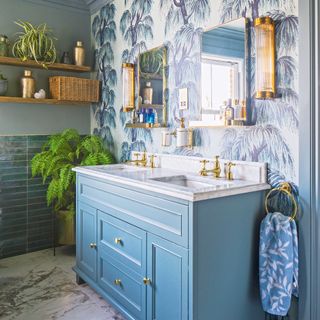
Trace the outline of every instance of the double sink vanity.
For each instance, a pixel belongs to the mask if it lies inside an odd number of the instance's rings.
[[[76,225],[77,259],[75,269],[78,283],[86,282],[103,297],[120,311],[127,319],[188,320],[225,319],[258,319],[264,316],[259,302],[258,285],[258,226],[263,214],[264,193],[270,187],[266,182],[266,164],[235,161],[232,166],[232,175],[226,175],[229,161],[215,159],[212,163],[200,163],[199,158],[164,155],[151,156],[149,163],[142,153],[132,163],[104,166],[79,167],[75,169],[77,173],[77,217]],[[214,178],[206,168],[216,167],[217,160],[221,169],[220,178]]]

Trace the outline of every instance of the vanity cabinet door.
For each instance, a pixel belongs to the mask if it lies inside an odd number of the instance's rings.
[[[77,245],[76,247],[77,255],[77,265],[81,271],[82,271],[88,276],[95,281],[97,274],[96,270],[97,264],[97,247],[96,243],[97,239],[97,214],[96,209],[79,202],[77,212],[77,221],[76,219],[77,227],[76,241]]]
[[[147,278],[151,281],[147,286],[147,320],[167,320],[171,319],[178,320],[188,320],[188,250],[149,233],[147,236]]]

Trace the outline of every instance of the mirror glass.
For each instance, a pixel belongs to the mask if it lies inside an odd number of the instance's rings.
[[[139,55],[138,67],[138,77],[139,89],[138,87],[139,96],[138,98],[139,108],[161,108],[165,107],[164,90],[166,86],[165,76],[166,56],[166,47],[162,46],[157,48],[152,49]]]
[[[204,123],[216,125],[226,125],[223,113],[226,106],[231,104],[234,109],[234,120],[238,119],[245,123],[247,104],[247,93],[249,93],[247,81],[247,56],[248,48],[247,21],[244,17],[207,30],[202,34],[201,53],[201,115],[200,120]]]

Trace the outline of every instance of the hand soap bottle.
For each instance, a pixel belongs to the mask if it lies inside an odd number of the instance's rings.
[[[180,123],[180,128],[178,128],[176,129],[177,147],[183,147],[188,146],[188,130],[189,129],[185,128],[184,118],[181,118]]]

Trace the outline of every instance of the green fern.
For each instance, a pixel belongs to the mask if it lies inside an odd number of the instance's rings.
[[[113,155],[109,151],[104,148],[102,140],[97,136],[89,136],[81,137],[75,129],[68,129],[59,134],[52,135],[46,143],[42,147],[42,152],[35,155],[31,161],[32,177],[41,176],[44,184],[50,180],[47,191],[47,202],[48,206],[53,205],[56,211],[63,210],[74,211],[75,205],[75,190],[76,176],[72,169],[77,166],[90,165],[111,164],[115,162]]]

